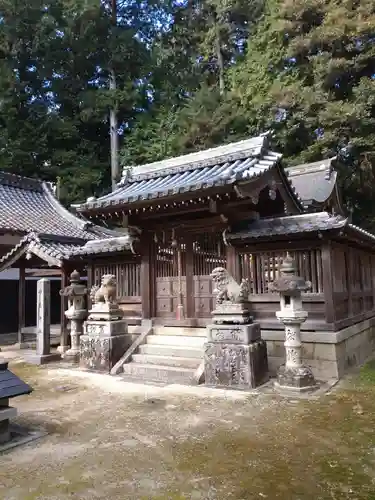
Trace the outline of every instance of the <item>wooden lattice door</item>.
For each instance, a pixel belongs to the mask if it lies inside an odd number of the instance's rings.
[[[194,303],[195,317],[200,318],[209,318],[214,307],[213,283],[210,274],[215,267],[226,267],[226,252],[221,233],[215,234],[206,233],[206,234],[195,237],[193,244],[193,285]]]
[[[186,312],[186,244],[179,242],[175,246],[170,243],[156,243],[156,302],[155,306],[156,312],[156,316],[162,318],[177,318],[179,314],[179,307]]]

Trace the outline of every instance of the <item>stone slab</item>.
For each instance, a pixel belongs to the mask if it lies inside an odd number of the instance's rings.
[[[24,361],[27,363],[37,365],[42,365],[62,360],[61,359],[61,354],[59,353],[53,353],[42,355],[44,354],[31,353],[33,354],[28,354],[24,356]]]
[[[50,282],[47,278],[43,278],[37,281],[37,323],[36,346],[36,351],[38,355],[48,355],[50,352],[50,331],[51,327],[50,316],[50,297],[51,293],[50,288]]]
[[[260,340],[261,336],[260,323],[251,323],[253,324],[241,325],[220,324],[222,325],[213,324],[207,326],[207,334],[208,342],[216,342],[236,344],[248,344],[252,342]]]
[[[88,320],[94,320],[114,321],[119,320],[123,318],[124,314],[123,310],[117,304],[97,303],[99,304],[94,304],[88,315]]]
[[[210,342],[205,345],[204,359],[205,363],[205,384],[209,386],[222,387],[227,387],[241,389],[251,389],[256,387],[268,380],[268,372],[267,351],[266,344],[263,340],[259,340],[248,345]]]
[[[131,345],[132,341],[130,333],[125,335],[111,336],[96,336],[82,335],[80,338],[80,368],[102,372],[109,373],[112,368],[120,359]]]
[[[18,446],[24,445],[34,440],[38,439],[47,435],[47,431],[40,431],[27,429],[18,425],[14,424],[10,424],[9,427],[10,436],[10,440],[4,443],[0,444],[0,453],[6,452]]]
[[[303,366],[294,368],[288,368],[284,365],[279,368],[277,380],[275,383],[275,388],[284,390],[300,392],[311,391],[316,390],[318,386],[313,375],[311,368]]]
[[[6,420],[8,420],[17,416],[17,409],[13,407],[5,407],[1,409],[0,410],[0,422]]]
[[[118,320],[105,321],[93,320],[87,320],[84,324],[84,334],[91,337],[96,336],[107,337],[111,336],[126,335],[128,332],[128,326],[126,320],[122,319]]]

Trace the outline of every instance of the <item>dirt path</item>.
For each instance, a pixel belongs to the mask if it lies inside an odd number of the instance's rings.
[[[0,498],[5,500],[116,499],[238,499],[367,499],[375,498],[375,391],[372,378],[356,384],[352,382],[317,401],[286,400],[279,397],[173,386],[162,388],[125,383],[113,377],[75,372],[60,369],[30,367],[15,363],[11,368],[35,388],[34,394],[14,401],[20,412],[18,423],[48,430],[48,436],[0,456]]]

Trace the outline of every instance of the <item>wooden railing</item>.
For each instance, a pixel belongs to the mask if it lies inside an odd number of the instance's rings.
[[[120,263],[96,264],[93,270],[93,280],[95,285],[100,285],[101,277],[105,274],[112,274],[116,276],[117,286],[117,293],[120,300],[122,299],[139,297],[140,299],[141,294],[140,273],[141,267],[138,262],[124,262]]]
[[[286,251],[278,250],[276,251],[264,251],[240,254],[240,268],[241,278],[248,278],[251,290],[251,294],[257,295],[268,294],[268,285],[280,276],[280,266],[287,253]],[[311,293],[323,293],[323,275],[321,251],[319,247],[315,249],[293,251],[289,253],[295,260],[298,274],[303,277],[312,284]]]
[[[334,311],[334,321],[340,325],[344,325],[352,323],[373,315],[375,307],[375,256],[369,251],[352,247],[342,244],[334,243],[331,248],[332,288]]]

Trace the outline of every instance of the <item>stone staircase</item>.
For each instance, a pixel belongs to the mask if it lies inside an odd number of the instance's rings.
[[[146,337],[146,344],[140,345],[135,355],[133,354],[130,362],[123,365],[123,372],[122,376],[133,381],[156,383],[171,383],[188,384],[193,383],[193,379],[196,372],[203,360],[203,346],[206,341],[206,328],[194,328],[166,327],[154,326],[151,334]]]

